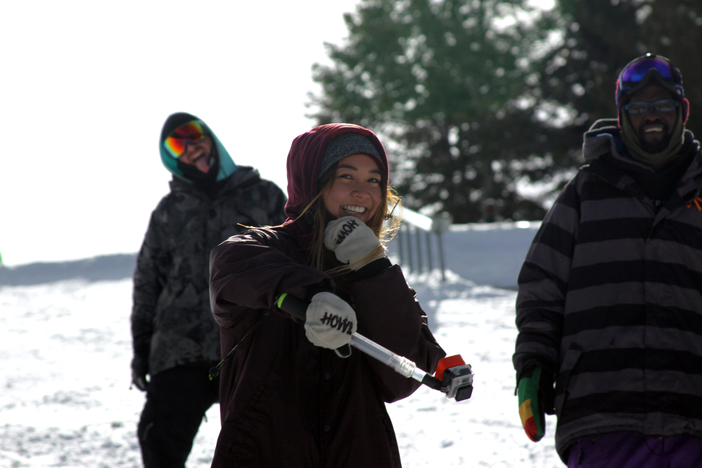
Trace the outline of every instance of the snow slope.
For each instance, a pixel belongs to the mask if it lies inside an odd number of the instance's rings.
[[[144,394],[129,387],[131,350],[128,318],[131,307],[131,279],[102,281],[74,280],[35,285],[0,287],[0,467],[141,467],[135,432]],[[511,360],[516,334],[514,323],[515,291],[491,286],[514,287],[519,266],[538,225],[501,223],[493,225],[454,226],[445,237],[448,270],[445,283],[438,272],[407,275],[430,319],[430,326],[448,354],[461,354],[475,372],[475,389],[471,399],[463,402],[448,401],[441,393],[424,387],[406,399],[388,406],[397,433],[405,468],[448,466],[485,467],[562,467],[554,449],[552,418],[547,419],[547,436],[538,444],[531,443],[523,432],[519,421]],[[209,466],[219,427],[218,406],[213,407],[207,414],[188,462],[188,468]]]

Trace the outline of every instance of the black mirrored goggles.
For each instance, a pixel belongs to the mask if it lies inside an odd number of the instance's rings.
[[[674,66],[665,57],[648,54],[646,56],[636,59],[628,64],[621,72],[617,81],[617,102],[618,104],[623,93],[632,93],[644,86],[651,77],[655,77],[659,83],[667,89],[677,94],[682,98],[684,94],[682,77],[680,71]]]

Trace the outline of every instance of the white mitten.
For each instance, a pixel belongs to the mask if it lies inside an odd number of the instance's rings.
[[[328,292],[322,292],[314,295],[306,311],[306,320],[304,325],[307,338],[316,346],[332,349],[336,349],[349,343],[351,336],[357,329],[356,314],[349,304],[335,294]]]
[[[325,247],[334,252],[338,260],[351,265],[351,269],[356,270],[375,260],[385,256],[384,249],[375,256],[362,263],[358,263],[380,246],[380,241],[371,228],[357,218],[351,216],[347,216],[335,220],[329,223],[325,229],[324,242]]]

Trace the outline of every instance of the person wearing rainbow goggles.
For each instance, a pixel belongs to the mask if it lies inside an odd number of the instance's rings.
[[[537,443],[545,434],[545,414],[556,414],[555,445],[561,460],[570,467],[600,467],[637,468],[702,466],[702,243],[702,157],[699,143],[685,126],[689,110],[680,71],[666,58],[648,53],[625,65],[616,82],[617,119],[598,120],[584,136],[583,155],[587,163],[564,188],[547,214],[529,250],[520,273],[516,312],[518,334],[513,362],[517,373],[519,412],[527,436]]]
[[[132,384],[146,393],[146,400],[137,429],[144,467],[184,467],[200,424],[207,410],[218,401],[218,379],[208,379],[209,369],[220,360],[219,328],[212,315],[209,297],[209,256],[212,249],[231,236],[244,230],[244,226],[279,225],[285,220],[284,208],[288,198],[277,185],[261,178],[255,168],[236,165],[214,132],[200,119],[188,113],[176,113],[169,116],[164,124],[159,142],[160,159],[173,176],[169,192],[153,211],[137,261],[134,277],[131,329],[133,339]]]

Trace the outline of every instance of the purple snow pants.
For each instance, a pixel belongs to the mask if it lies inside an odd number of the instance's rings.
[[[667,438],[646,438],[638,434],[630,433],[617,433],[582,439],[571,445],[568,461],[568,468],[702,468],[702,439],[689,436],[683,436]]]

